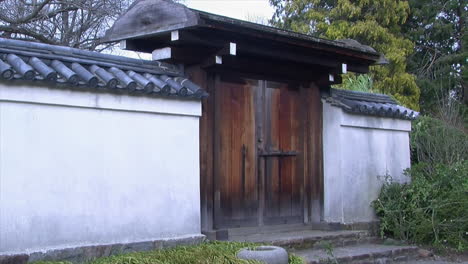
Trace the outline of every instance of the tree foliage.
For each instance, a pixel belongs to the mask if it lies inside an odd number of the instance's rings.
[[[422,90],[421,105],[423,111],[433,114],[441,102],[449,97],[456,100],[460,100],[464,97],[466,103],[468,99],[467,82],[468,77],[466,66],[468,54],[465,44],[467,40],[466,28],[468,3],[462,0],[409,0],[411,10],[410,15],[406,23],[402,27],[403,33],[415,43],[415,50],[413,55],[409,59],[408,67],[410,72],[414,73],[418,79],[418,84]]]
[[[271,23],[283,28],[330,39],[341,39],[350,38],[355,39],[364,44],[371,46],[384,55],[391,62],[387,66],[371,66],[371,74],[374,81],[374,90],[393,95],[399,102],[413,109],[419,110],[419,100],[420,92],[414,76],[406,72],[407,57],[413,53],[414,44],[401,34],[401,28],[408,18],[409,10],[409,5],[407,1],[391,0],[359,0],[355,1],[345,0],[270,0],[270,3],[277,9]]]
[[[116,18],[129,6],[129,0],[4,0],[0,2],[0,36],[8,38],[36,41],[51,44],[63,45],[78,48],[93,50],[105,48],[105,46],[99,46],[99,39],[111,25]]]

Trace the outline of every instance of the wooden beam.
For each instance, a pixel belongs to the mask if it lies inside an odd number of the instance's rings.
[[[167,62],[172,63],[181,63],[190,65],[192,64],[199,63],[207,58],[207,57],[212,56],[213,51],[199,47],[188,48],[176,47],[163,47],[165,48],[156,49],[152,51],[152,59],[154,60]]]
[[[342,83],[342,79],[341,74],[333,73],[322,74],[318,79],[317,77],[314,81],[314,83],[321,89],[327,89],[332,85],[336,84],[340,84]]]
[[[351,64],[351,63],[347,65],[347,70],[353,72],[358,73],[362,73],[364,74],[369,72],[369,66],[367,65],[355,63]]]
[[[119,43],[119,45],[120,49],[125,50],[136,51],[139,49],[133,40],[121,40]]]
[[[179,34],[179,43],[184,43],[187,45],[197,45],[209,47],[220,50],[219,54],[225,55],[226,54],[241,56],[251,56],[271,58],[279,60],[296,62],[314,65],[319,65],[330,68],[337,68],[341,67],[341,63],[338,59],[333,57],[310,53],[310,50],[293,48],[282,45],[273,45],[270,43],[254,42],[243,40],[228,41],[224,36],[212,36],[213,39],[209,39],[207,33],[196,35],[191,32],[181,31]]]
[[[276,78],[276,80],[294,80],[298,81],[311,80],[316,80],[324,76],[328,76],[328,72],[324,69],[319,67],[313,67],[306,65],[299,65],[291,63],[278,63],[274,61],[266,60],[261,60],[236,56],[225,55],[221,56],[219,55],[222,59],[222,64],[217,64],[213,56],[211,57],[204,62],[201,66],[204,68],[209,68],[210,70],[223,72],[227,71],[250,74],[259,78]]]
[[[185,46],[171,46],[159,48],[152,51],[152,58],[153,60],[177,63],[191,64],[198,63],[204,64],[204,60],[209,63],[213,63],[213,57],[216,64],[222,64],[222,56],[227,55],[231,56],[235,56],[237,52],[236,43],[231,42],[225,44],[221,49],[213,48],[208,48],[200,46],[194,45],[189,47]]]
[[[217,54],[225,55],[226,54],[235,55],[264,57],[268,58],[272,58],[285,61],[290,61],[315,65],[319,65],[330,68],[335,68],[337,69],[341,67],[341,62],[336,58],[315,53],[311,53],[311,49],[305,49],[298,47],[291,47],[279,44],[272,45],[272,42],[267,43],[259,41],[251,42],[253,41],[238,39],[234,40],[230,39],[226,36],[220,35],[213,35],[213,33],[205,32],[201,31],[193,32],[187,30],[183,31],[178,30],[171,32],[171,39],[173,44],[178,47],[202,47],[209,49],[218,50]],[[178,36],[172,38],[173,34]],[[155,47],[159,49],[164,47]]]
[[[367,65],[362,64],[354,62],[345,62],[347,63],[342,63],[337,67],[336,67],[329,72],[332,73],[336,75],[341,74],[345,74],[349,72],[364,74],[369,72],[369,66]]]
[[[364,73],[368,72],[368,65],[355,59],[343,60],[343,56],[339,56],[334,57],[329,54],[319,53],[315,50],[302,47],[292,46],[281,43],[259,39],[252,39],[230,34],[230,35],[220,32],[215,32],[204,29],[187,29],[183,30],[176,30],[165,36],[166,41],[156,39],[148,39],[140,44],[141,40],[133,40],[138,41],[140,49],[144,47],[150,47],[159,49],[169,47],[175,47],[192,51],[198,51],[199,49],[210,50],[206,54],[207,58],[213,54],[250,57],[266,58],[278,61],[289,62],[312,65],[318,65],[340,74],[343,70],[343,61],[345,61],[346,67],[346,71],[351,71],[359,73]],[[179,58],[177,63],[185,63],[183,59]],[[170,36],[171,42],[166,40]],[[187,51],[188,57],[194,57],[193,55],[189,55]],[[193,63],[192,59],[188,60]]]
[[[333,53],[335,57],[342,56],[347,57],[351,59],[360,59],[368,61],[370,65],[376,61],[376,55],[368,54],[359,51],[355,51],[348,49],[338,47],[318,42],[313,42],[306,40],[299,40],[296,38],[288,36],[278,36],[280,35],[269,33],[271,32],[260,31],[236,25],[232,25],[218,21],[208,19],[204,22],[210,25],[210,29],[217,29],[221,31],[227,32],[232,35],[232,33],[239,35],[243,35],[243,37],[259,38],[277,43],[281,42],[290,45],[306,47],[308,49],[313,49],[320,52]]]

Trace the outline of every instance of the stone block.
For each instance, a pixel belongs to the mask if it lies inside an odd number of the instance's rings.
[[[427,258],[432,256],[433,255],[431,251],[423,249],[418,249],[417,253],[419,257],[423,258]]]
[[[116,255],[123,254],[124,244],[113,244],[112,246],[111,244],[110,255]]]
[[[102,257],[107,257],[111,255],[111,251],[112,247],[111,245],[103,245],[101,246],[94,246],[84,247],[83,250],[83,256],[82,258],[85,262],[94,260],[94,259]]]
[[[29,256],[25,254],[20,254],[22,255],[12,255],[0,256],[0,264],[25,264],[28,262],[29,258]]]
[[[123,246],[125,247],[122,247],[122,253],[126,253],[139,252],[150,251],[154,249],[154,242],[152,241],[145,241],[147,242],[142,242],[130,243]]]

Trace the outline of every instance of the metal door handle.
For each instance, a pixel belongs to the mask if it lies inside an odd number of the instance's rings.
[[[286,151],[274,150],[272,151],[261,151],[259,152],[259,156],[264,157],[279,157],[292,156],[296,156],[300,153],[296,151]]]

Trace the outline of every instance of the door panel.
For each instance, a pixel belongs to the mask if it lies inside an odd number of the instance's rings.
[[[217,187],[220,195],[218,216],[215,220],[217,227],[230,227],[256,225],[258,216],[257,209],[258,200],[257,189],[256,160],[255,137],[255,127],[253,97],[253,87],[248,83],[241,80],[230,80],[218,79],[217,88],[218,111],[216,120],[217,124],[215,132],[219,142],[215,151],[215,161],[217,164],[217,175],[214,177],[219,177]]]
[[[267,82],[265,89],[265,114],[266,129],[264,131],[265,136],[264,153],[269,155],[261,155],[265,160],[265,199],[264,220],[264,224],[298,223],[303,221],[303,205],[302,201],[303,183],[303,173],[299,164],[302,160],[300,159],[303,146],[300,142],[302,138],[301,136],[300,109],[300,98],[298,89],[294,89],[286,84],[270,86],[270,82]]]

